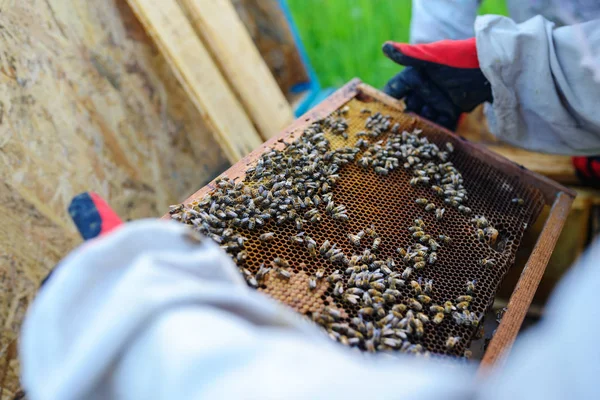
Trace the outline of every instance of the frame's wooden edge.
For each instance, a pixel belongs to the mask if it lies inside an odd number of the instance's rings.
[[[445,132],[457,138],[465,146],[469,148],[469,152],[474,155],[489,162],[490,159],[494,160],[506,172],[516,175],[522,180],[529,184],[535,182],[535,186],[540,189],[544,197],[546,204],[552,204],[557,194],[562,192],[572,198],[576,198],[576,193],[572,190],[538,173],[531,171],[499,154],[494,152],[483,145],[471,142],[461,137],[455,133],[415,114],[410,113],[415,119],[425,123]],[[364,83],[358,84],[358,90],[362,93],[391,107],[403,110],[404,106],[402,102]]]
[[[561,192],[557,196],[539,237],[510,298],[506,311],[498,328],[487,349],[481,362],[481,368],[484,369],[497,361],[502,355],[510,349],[517,336],[528,309],[531,303],[562,229],[574,199],[570,194]]]
[[[287,128],[275,136],[265,142],[260,146],[202,188],[183,201],[184,205],[202,197],[211,190],[215,188],[214,183],[217,179],[225,177],[236,180],[244,177],[246,168],[252,163],[256,161],[266,150],[273,148],[283,148],[285,139],[293,140],[298,135],[302,134],[304,129],[314,122],[327,116],[357,95],[358,91],[358,87],[361,82],[358,78],[354,78],[335,92],[321,103],[298,118]],[[168,213],[161,218],[164,219],[171,219]]]

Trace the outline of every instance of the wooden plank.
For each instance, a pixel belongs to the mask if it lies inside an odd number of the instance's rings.
[[[497,330],[489,345],[480,366],[485,368],[497,362],[502,355],[509,351],[518,333],[539,284],[570,209],[573,199],[569,194],[559,192],[553,205],[548,218],[514,291],[510,298],[507,309]]]
[[[306,93],[308,83],[310,79],[299,53],[287,20],[281,8],[278,0],[232,0],[234,7],[254,42],[254,43],[278,84],[290,103],[301,93]],[[304,92],[298,93],[298,86],[304,86]]]
[[[234,90],[264,139],[268,139],[274,136],[292,122],[293,118],[292,110],[265,62],[262,58],[234,8],[229,0],[181,0],[189,14],[193,25]]]
[[[217,139],[230,161],[235,162],[259,145],[262,141],[240,103],[238,102],[218,68],[211,58],[209,53],[195,33],[192,26],[175,0],[128,0],[129,4],[172,67],[180,82],[207,122],[214,130]]]
[[[518,179],[538,188],[542,193],[547,204],[552,204],[558,192],[564,192],[574,198],[577,193],[544,176],[529,170],[522,166],[517,164],[479,144],[467,141],[463,139],[463,145],[468,149],[469,153],[488,163],[493,160],[497,167],[506,173],[517,177]],[[363,83],[359,84],[359,90],[362,94],[382,102],[393,108],[400,109],[404,109],[404,104],[400,101]],[[437,129],[445,131],[448,134],[460,138],[456,133],[450,131],[432,122],[415,115],[415,119],[433,126]]]
[[[286,129],[282,131],[276,136],[270,139],[206,185],[182,202],[186,204],[201,198],[211,190],[215,189],[215,181],[221,178],[226,177],[235,180],[243,180],[245,176],[245,172],[247,168],[258,160],[263,153],[269,149],[281,149],[285,147],[284,141],[289,143],[303,133],[304,129],[314,122],[327,116],[351,99],[358,93],[357,88],[360,81],[355,78],[339,89],[320,104],[297,119]],[[168,213],[161,218],[166,219],[171,219]]]

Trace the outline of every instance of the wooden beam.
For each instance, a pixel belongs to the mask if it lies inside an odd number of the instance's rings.
[[[214,129],[214,133],[225,154],[231,162],[235,162],[260,145],[262,141],[242,106],[237,100],[209,53],[195,33],[193,28],[176,0],[128,0],[129,4],[170,65],[184,88],[210,127]]]
[[[180,0],[185,6],[194,27],[223,73],[228,80],[264,139],[268,139],[274,136],[293,121],[293,113],[289,104],[252,40],[240,18],[229,0]]]

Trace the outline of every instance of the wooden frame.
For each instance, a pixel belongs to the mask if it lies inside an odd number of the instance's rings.
[[[507,310],[482,360],[482,367],[495,363],[506,352],[510,349],[517,335],[546,267],[576,194],[571,190],[539,174],[532,172],[478,144],[466,141],[464,145],[472,155],[483,160],[487,163],[493,163],[505,173],[516,177],[521,181],[537,188],[542,193],[546,205],[551,206],[551,210],[518,282],[510,298]],[[301,135],[305,128],[315,121],[325,117],[353,98],[370,98],[379,101],[392,108],[403,110],[402,103],[363,83],[355,78],[320,104],[295,121],[278,135],[267,141],[219,176],[237,180],[243,179],[245,170],[259,158],[268,149],[285,147],[283,140],[290,141]],[[202,197],[215,187],[213,181],[184,201],[185,204]],[[430,122],[424,121],[451,135],[455,134]],[[162,218],[169,219],[169,214]]]

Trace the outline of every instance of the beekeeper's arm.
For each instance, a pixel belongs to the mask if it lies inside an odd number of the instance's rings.
[[[20,339],[22,382],[29,399],[257,399],[370,399],[376,394],[378,398],[469,398],[474,390],[474,369],[463,365],[453,368],[407,356],[397,359],[364,357],[332,341],[321,329],[293,311],[247,286],[231,259],[213,242],[206,238],[199,243],[188,227],[178,223],[146,220],[126,224],[104,237],[87,242],[62,261],[29,308]]]
[[[600,114],[595,109],[600,100],[600,79],[596,78],[590,64],[590,56],[584,59],[583,50],[593,55],[600,54],[600,20],[554,29],[552,23],[539,16],[518,25],[508,18],[496,16],[477,17],[475,25],[476,38],[454,41],[444,41],[421,45],[411,45],[389,42],[384,45],[384,52],[394,61],[407,67],[387,83],[385,91],[396,98],[405,98],[407,108],[452,129],[456,126],[459,115],[486,101],[492,101],[492,106],[487,114],[491,131],[500,138],[516,146],[543,152],[576,155],[600,155]]]
[[[456,40],[469,38],[474,36],[474,25],[480,1],[476,0],[412,0],[412,12],[410,26],[410,42],[414,44],[428,43],[441,40],[448,39]]]
[[[203,398],[330,399],[407,398],[416,399],[520,399],[599,398],[595,382],[600,365],[600,352],[596,343],[600,330],[600,308],[596,307],[597,290],[600,283],[600,248],[596,247],[567,278],[549,304],[543,321],[516,344],[506,365],[492,372],[489,379],[476,381],[475,367],[466,364],[449,366],[436,360],[426,360],[408,356],[398,358],[366,357],[331,341],[321,330],[292,311],[248,287],[230,258],[208,238],[198,242],[187,226],[159,221],[139,221],[124,225],[107,236],[86,243],[63,260],[28,310],[20,340],[22,383],[30,399],[196,399]]]

